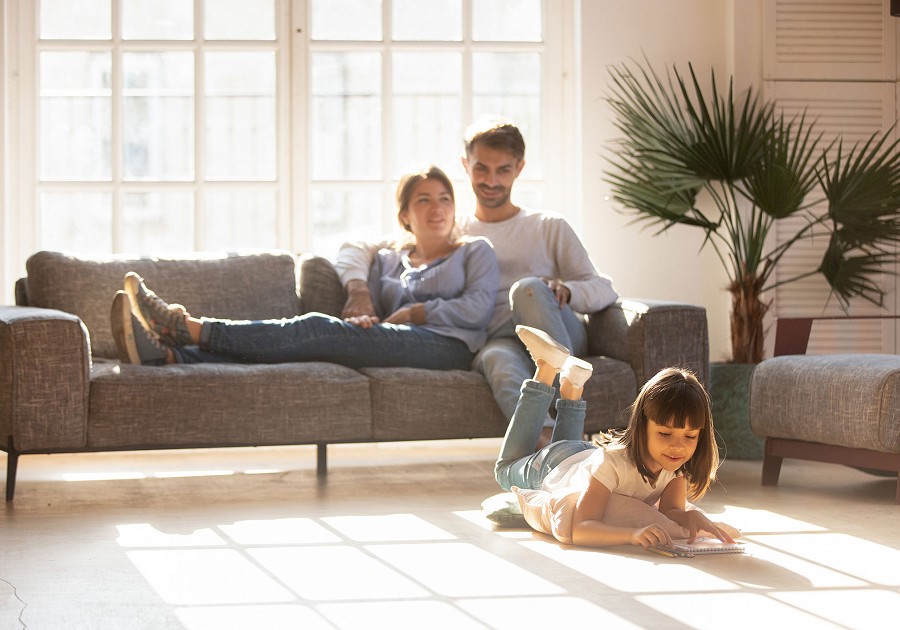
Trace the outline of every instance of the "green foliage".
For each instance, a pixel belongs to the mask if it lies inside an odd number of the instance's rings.
[[[763,291],[820,272],[844,308],[856,296],[881,305],[884,294],[877,281],[886,264],[896,260],[900,235],[900,155],[897,141],[890,141],[890,132],[875,135],[845,151],[840,139],[826,145],[804,114],[788,121],[773,102],[763,102],[752,89],[736,100],[732,80],[722,94],[712,72],[708,92],[703,89],[691,64],[685,76],[674,65],[662,78],[645,61],[611,68],[610,103],[620,135],[606,180],[611,184],[614,199],[637,220],[664,230],[676,224],[696,226],[706,231],[705,243],[714,247],[734,286],[751,284],[744,281],[751,277]],[[770,277],[783,254],[798,241],[814,237],[830,242],[818,268],[774,283]],[[775,222],[794,216],[804,217],[795,235],[773,246],[767,237]],[[700,194],[712,201],[706,213],[697,206]]]

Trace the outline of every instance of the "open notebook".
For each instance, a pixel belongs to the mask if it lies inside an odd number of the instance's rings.
[[[688,557],[699,555],[731,553],[744,553],[744,543],[740,542],[732,543],[726,543],[713,538],[700,537],[690,544],[685,541],[676,541],[672,547],[662,546],[651,548],[648,550],[666,555]]]

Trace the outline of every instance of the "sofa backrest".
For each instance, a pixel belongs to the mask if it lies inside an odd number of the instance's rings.
[[[128,271],[135,271],[144,278],[148,286],[168,302],[183,304],[191,315],[237,319],[272,319],[295,316],[300,313],[297,289],[297,266],[295,257],[288,251],[269,251],[249,254],[199,255],[175,259],[119,257],[87,258],[65,253],[42,251],[31,256],[26,263],[27,276],[25,290],[28,305],[65,311],[79,316],[87,327],[90,335],[92,353],[99,357],[115,358],[117,354],[110,327],[110,312],[115,291],[123,289],[123,278]]]

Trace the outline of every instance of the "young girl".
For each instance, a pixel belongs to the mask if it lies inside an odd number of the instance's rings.
[[[631,497],[651,506],[658,505],[659,513],[683,527],[692,542],[700,532],[730,543],[739,532],[728,525],[713,522],[697,509],[687,509],[687,500],[701,498],[714,478],[718,462],[708,393],[690,371],[674,368],[665,368],[644,385],[632,406],[629,424],[621,436],[599,447],[582,440],[586,404],[581,398],[583,387],[593,371],[589,363],[570,356],[568,350],[540,330],[519,325],[516,330],[537,365],[534,379],[523,382],[519,402],[506,434],[495,467],[495,479],[505,490],[524,488],[557,491],[565,488],[578,493],[573,510],[571,540],[576,545],[595,546],[630,544],[648,547],[673,544],[668,530],[655,518],[640,527],[614,526],[603,521],[613,494]],[[546,412],[555,392],[552,385],[557,373],[560,379],[556,424],[550,445],[533,452]]]

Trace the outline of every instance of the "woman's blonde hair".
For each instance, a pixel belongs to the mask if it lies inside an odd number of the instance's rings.
[[[689,428],[700,430],[697,446],[694,454],[679,470],[686,478],[689,500],[699,499],[705,494],[714,479],[719,463],[718,449],[715,442],[713,421],[708,393],[692,372],[686,369],[670,367],[660,371],[644,385],[631,407],[630,421],[620,439],[642,476],[650,482],[654,474],[646,467],[648,420],[677,429]]]
[[[447,190],[455,208],[455,198],[453,185],[449,178],[441,168],[431,165],[426,168],[417,172],[407,174],[401,177],[396,191],[397,219],[401,227],[405,230],[406,234],[395,243],[396,248],[401,249],[415,244],[415,237],[411,233],[409,224],[404,220],[403,215],[408,211],[412,198],[413,192],[417,185],[426,180],[436,180],[442,183]],[[457,242],[461,236],[454,217],[454,226],[449,237],[451,242]]]

